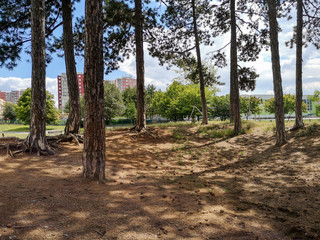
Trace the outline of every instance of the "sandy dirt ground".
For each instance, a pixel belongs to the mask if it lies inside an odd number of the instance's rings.
[[[108,131],[106,139],[106,171],[107,181],[103,183],[82,179],[81,168],[82,147],[71,143],[61,144],[62,149],[53,156],[38,156],[27,154],[19,154],[15,158],[7,157],[5,151],[1,152],[0,163],[0,239],[89,239],[222,239],[264,240],[320,239],[320,131],[318,127],[300,132],[289,133],[287,145],[280,147],[274,146],[275,140],[273,134],[260,128],[255,128],[251,133],[229,138],[210,138],[204,134],[199,133],[198,127],[173,127],[166,129],[152,128],[153,135],[132,133],[127,130]]]

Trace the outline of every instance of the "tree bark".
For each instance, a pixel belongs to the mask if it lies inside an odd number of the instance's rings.
[[[72,5],[71,0],[62,0],[63,29],[64,50],[67,79],[68,88],[69,96],[69,113],[64,132],[67,136],[70,133],[75,134],[79,134],[80,130],[80,123],[81,119],[80,110],[80,101],[78,84],[77,77],[76,67],[74,53],[74,47],[72,25]]]
[[[303,39],[302,41],[303,21],[303,15],[302,17],[303,11],[302,0],[297,0],[297,19],[296,40],[296,99],[295,122],[294,129],[298,129],[304,127],[304,124],[302,114],[302,97],[303,93],[302,84],[302,61],[303,61],[302,57]]]
[[[142,0],[135,0],[135,30],[136,52],[136,64],[137,86],[137,123],[134,129],[140,132],[146,128],[146,117],[145,96],[145,90],[144,83],[145,85],[144,66],[144,61],[143,38],[143,31]]]
[[[83,176],[86,178],[91,178],[102,181],[105,180],[105,133],[104,110],[104,90],[103,81],[104,73],[103,50],[103,28],[102,1],[92,0],[86,0],[85,7],[85,64],[84,69],[85,113],[84,136],[84,144],[82,160],[83,168]]]
[[[201,58],[200,46],[199,39],[197,21],[195,4],[195,0],[192,0],[193,23],[194,29],[194,33],[196,49],[197,61],[199,73],[200,86],[200,90],[202,106],[202,124],[204,125],[208,124],[208,119],[207,106],[205,92],[205,86],[203,74],[203,68]]]
[[[284,114],[283,94],[282,85],[281,71],[280,62],[279,50],[278,33],[278,24],[277,19],[276,0],[267,0],[269,9],[268,11],[269,23],[270,34],[271,54],[272,65],[273,79],[274,88],[275,102],[275,108],[276,130],[276,145],[280,146],[285,145],[286,141]]]
[[[46,55],[45,48],[46,50],[45,41],[45,0],[31,0],[31,15],[32,47],[32,71],[31,94],[30,124],[29,134],[26,140],[27,149],[30,153],[37,152],[37,155],[44,154],[44,155],[53,154],[46,140]]]
[[[236,28],[235,5],[235,0],[231,0],[230,2],[231,24],[231,36],[230,59],[230,109],[234,112],[231,112],[230,119],[231,121],[231,115],[233,115],[234,129],[234,133],[237,135],[241,133],[241,128],[240,105],[239,93],[238,80],[238,72],[237,49],[237,39]]]

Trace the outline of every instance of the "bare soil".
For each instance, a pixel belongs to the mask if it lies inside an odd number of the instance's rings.
[[[173,127],[168,129],[152,128],[153,135],[133,133],[127,130],[108,131],[106,139],[106,169],[107,181],[103,183],[83,179],[81,162],[82,148],[72,143],[61,143],[62,150],[51,156],[38,156],[27,154],[21,154],[14,158],[6,157],[6,151],[1,152],[0,163],[0,239],[89,239],[246,239],[284,240],[295,239],[320,239],[320,132],[318,127],[310,131],[288,133],[288,144],[276,148],[274,136],[271,132],[266,132],[261,128],[256,128],[250,133],[235,137],[225,138],[210,138],[197,132],[197,127]]]

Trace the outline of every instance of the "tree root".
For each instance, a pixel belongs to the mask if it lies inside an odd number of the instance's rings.
[[[160,139],[161,137],[157,131],[153,131],[149,129],[145,128],[143,130],[139,132],[135,135],[131,136],[131,139],[136,139],[140,137],[146,136],[150,136],[155,139]]]
[[[72,142],[74,140],[78,146],[79,145],[81,144],[79,143],[83,143],[83,136],[79,134],[73,134],[69,133],[68,135],[62,134],[55,136],[48,136],[47,139],[48,143],[56,145],[57,144],[61,142]]]
[[[71,134],[67,135],[61,134],[62,135],[52,136],[47,136],[47,140],[49,145],[49,149],[47,150],[37,150],[36,152],[37,156],[44,155],[44,156],[53,155],[55,151],[59,150],[63,150],[62,149],[58,144],[61,142],[70,142],[75,141],[78,146],[82,143],[83,143],[83,136],[82,136],[78,134]],[[1,138],[1,140],[5,140],[8,141],[12,140],[14,141],[8,143],[0,144],[0,149],[2,149],[6,150],[6,154],[8,158],[9,156],[13,158],[18,154],[26,152],[28,152],[32,153],[32,150],[29,149],[25,141],[18,138],[14,138],[13,137],[9,138]]]

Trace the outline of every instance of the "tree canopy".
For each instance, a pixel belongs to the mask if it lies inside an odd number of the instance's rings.
[[[17,118],[21,120],[24,124],[30,124],[30,117],[31,97],[31,90],[29,87],[22,95],[19,99],[17,104],[16,111]],[[53,95],[47,91],[46,94],[46,123],[49,124],[54,124],[57,122],[58,118],[58,111],[54,104]]]

